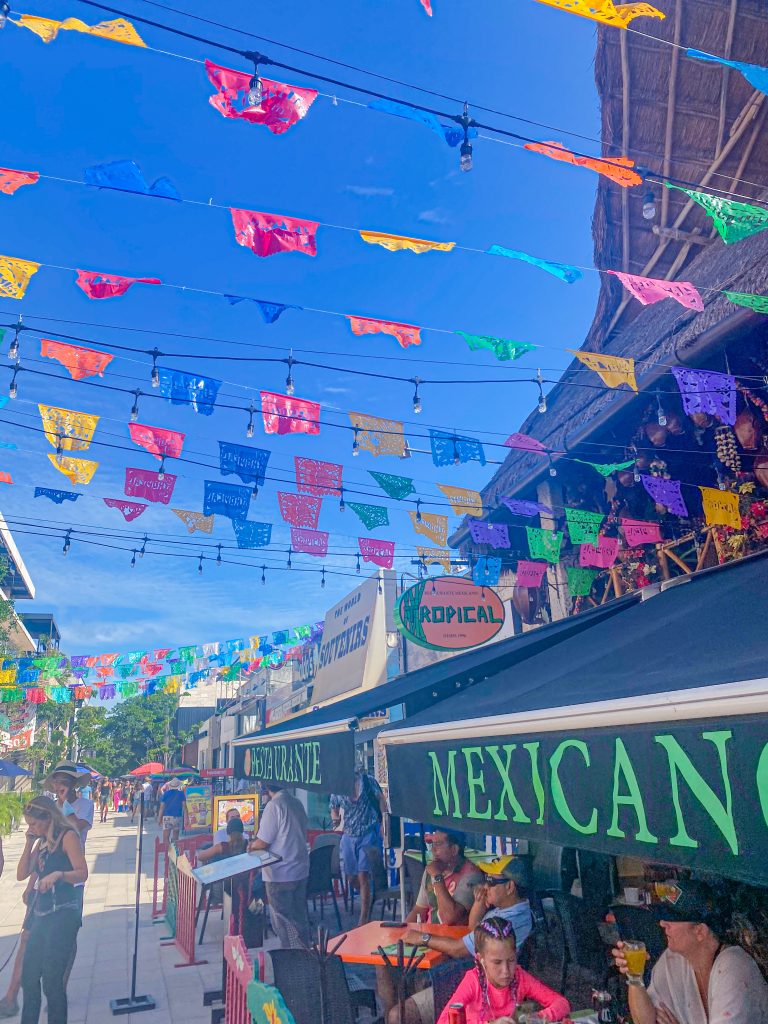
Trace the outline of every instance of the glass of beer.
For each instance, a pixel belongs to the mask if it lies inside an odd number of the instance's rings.
[[[645,968],[648,956],[644,942],[636,940],[624,940],[623,945],[623,952],[627,965],[628,972],[627,976],[628,984],[638,986],[644,986],[644,976]]]

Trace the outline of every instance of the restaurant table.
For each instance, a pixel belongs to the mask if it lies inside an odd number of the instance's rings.
[[[377,966],[383,964],[383,958],[375,951],[379,945],[386,947],[405,937],[407,927],[395,923],[383,925],[381,921],[372,921],[367,924],[345,932],[346,939],[336,952],[344,962]],[[415,923],[407,926],[419,932],[453,938],[463,938],[470,930],[468,926],[454,926],[435,924]],[[428,970],[449,959],[447,955],[436,950],[426,949],[418,968]],[[329,939],[329,944],[332,948],[340,937]]]

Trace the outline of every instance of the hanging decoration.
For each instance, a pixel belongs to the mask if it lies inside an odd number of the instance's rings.
[[[476,490],[439,484],[438,488],[447,498],[455,514],[482,517],[483,513],[482,497]]]
[[[381,526],[388,526],[389,522],[388,509],[384,506],[365,504],[350,501],[345,504],[356,514],[367,530],[371,531]]]
[[[643,181],[642,177],[632,169],[636,166],[634,161],[625,157],[617,157],[606,159],[578,156],[561,143],[549,141],[542,143],[526,143],[523,148],[555,160],[566,162],[575,166],[587,168],[605,176],[622,187],[626,188],[641,185]]]
[[[319,531],[291,527],[291,546],[296,552],[309,554],[314,557],[326,557],[328,552],[329,532]]]
[[[618,554],[619,538],[601,536],[596,544],[587,543],[580,546],[579,551],[579,563],[581,567],[610,568],[614,563]]]
[[[252,549],[267,546],[271,542],[272,524],[251,521],[244,519],[232,518],[231,522],[236,539],[238,548],[243,549]]]
[[[667,188],[677,190],[682,192],[704,209],[705,213],[711,218],[722,240],[728,245],[747,238],[768,228],[768,209],[699,191],[686,189],[664,182]]]
[[[647,544],[662,543],[662,538],[659,523],[624,518],[620,518],[620,522],[627,545],[631,548]]]
[[[596,543],[599,535],[599,529],[605,519],[603,514],[580,509],[565,507],[566,520],[570,542],[575,545],[586,543]]]
[[[545,560],[554,564],[558,563],[560,558],[560,551],[563,539],[563,533],[559,531],[554,531],[531,527],[526,527],[529,552],[532,558],[538,560]]]
[[[758,295],[728,291],[723,291],[727,298],[734,304],[748,308],[760,313],[768,314],[768,296]]]
[[[538,515],[554,515],[553,510],[545,504],[538,502],[523,500],[502,496],[501,500],[506,506],[512,514],[528,517],[532,517]]]
[[[504,443],[505,446],[518,450],[546,454],[547,450],[545,446],[535,438],[525,434],[513,432]]]
[[[67,477],[73,485],[81,484],[88,485],[99,465],[98,462],[49,453],[48,458],[57,470]]]
[[[290,304],[285,304],[256,299],[248,297],[227,294],[225,297],[230,305],[235,305],[241,302],[245,301],[254,303],[257,307],[264,322],[268,324],[274,323],[278,320],[282,313],[289,309],[302,310],[301,306]]]
[[[365,243],[378,245],[392,252],[407,250],[419,254],[432,251],[450,252],[455,246],[456,242],[437,242],[403,236],[371,231],[359,231],[360,236]]]
[[[12,478],[11,473],[3,470],[0,474],[0,483],[3,483],[11,485],[14,482]]]
[[[39,173],[21,171],[5,168],[0,168],[0,192],[8,195],[12,195],[21,187],[37,183],[39,179]]]
[[[61,408],[38,404],[40,414],[45,435],[51,445],[59,451],[63,450],[68,451],[85,450],[89,447],[100,417],[96,415]]]
[[[78,269],[76,283],[86,294],[89,298],[97,300],[123,296],[133,284],[138,283],[157,285],[162,283],[159,279],[144,277],[136,278],[91,271],[86,271]]]
[[[316,233],[319,226],[318,222],[240,209],[230,208],[237,244],[250,249],[258,256],[266,257],[276,253],[296,251],[312,256],[316,256]]]
[[[23,298],[30,280],[40,267],[39,263],[11,257],[0,255],[0,296],[17,299]]]
[[[394,337],[398,342],[400,347],[404,349],[412,345],[421,345],[420,328],[406,324],[353,316],[347,316],[353,333],[358,336],[382,333]]]
[[[417,551],[418,557],[424,566],[432,564],[440,564],[447,574],[451,572],[451,553],[450,549],[431,548],[418,546]]]
[[[510,547],[510,543],[508,527],[506,524],[484,522],[471,522],[469,525],[470,534],[474,543],[481,544],[486,544],[495,549],[506,549]]]
[[[322,503],[322,497],[303,494],[297,494],[282,492],[278,492],[277,496],[281,515],[284,521],[293,526],[312,529],[317,529]]]
[[[567,582],[569,593],[573,596],[588,596],[591,590],[593,584],[598,574],[598,570],[576,567],[567,567]]]
[[[700,413],[712,415],[718,418],[726,425],[733,426],[736,421],[736,382],[733,375],[714,371],[709,371],[676,366],[671,369],[680,390],[685,414],[691,416]]]
[[[266,391],[260,391],[264,429],[266,433],[283,435],[291,433],[303,433],[316,435],[320,433],[320,403]]]
[[[394,455],[401,457],[405,450],[405,436],[402,422],[349,411],[350,422],[356,432],[355,439],[359,449],[371,452],[374,456],[385,455]]]
[[[89,167],[84,170],[84,179],[87,184],[96,187],[128,192],[153,197],[180,201],[181,197],[177,189],[167,177],[158,178],[151,186],[146,182],[138,165],[132,160],[125,159]]]
[[[606,478],[617,472],[631,468],[635,463],[634,459],[629,460],[619,463],[607,463],[609,464],[596,463],[581,459],[574,459],[574,461],[590,466],[601,475]]]
[[[223,476],[235,474],[245,483],[261,486],[264,484],[266,471],[271,452],[270,451],[227,442],[219,441],[220,457],[220,471]]]
[[[159,460],[165,457],[177,458],[181,455],[185,434],[164,428],[157,427],[131,422],[128,426],[131,439],[134,443],[143,448]]]
[[[498,557],[488,556],[478,556],[478,559],[472,570],[472,578],[474,583],[481,586],[494,586],[498,584],[501,572],[502,559]]]
[[[166,473],[161,474],[156,472],[132,468],[126,468],[124,493],[129,497],[138,497],[145,498],[150,502],[168,505],[172,496],[177,478],[174,474]]]
[[[637,2],[617,5],[611,0],[538,0],[538,2],[620,29],[626,29],[631,22],[638,17],[651,17],[665,19],[665,14],[653,7],[648,2]]]
[[[609,270],[608,273],[618,277],[624,287],[643,305],[653,304],[667,298],[672,298],[686,308],[700,312],[704,310],[703,299],[695,286],[688,282],[673,282],[634,275],[617,271]]]
[[[149,506],[144,503],[130,502],[123,499],[107,498],[103,498],[104,503],[107,507],[115,509],[121,512],[126,522],[131,522],[140,516]]]
[[[103,22],[90,26],[76,18],[68,18],[61,22],[46,18],[26,14],[22,14],[14,23],[35,33],[44,43],[49,43],[56,39],[59,31],[74,31],[134,46],[145,47],[145,44],[132,24],[123,18]]]
[[[41,357],[54,359],[61,363],[68,371],[72,379],[78,380],[97,375],[103,378],[105,367],[114,359],[112,354],[71,344],[54,341],[50,339],[41,338]]]
[[[387,495],[396,500],[402,500],[415,492],[413,479],[399,475],[387,474],[368,470],[369,474]]]
[[[359,549],[364,561],[374,564],[380,567],[389,569],[393,568],[395,546],[395,542],[374,539],[370,538],[358,537],[358,543]]]
[[[295,456],[294,458],[296,481],[298,491],[314,495],[341,495],[343,465]]]
[[[695,49],[686,49],[686,56],[703,61],[716,63],[739,71],[751,86],[764,94],[768,95],[768,67],[759,65],[730,60]]]
[[[409,510],[409,515],[411,519],[413,528],[416,533],[426,536],[429,540],[442,547],[446,546],[448,531],[448,516],[446,515]]]
[[[547,562],[518,560],[517,567],[516,586],[538,588],[541,584],[543,578],[547,568]]]
[[[252,88],[256,76],[217,65],[206,59],[205,67],[210,81],[217,93],[209,98],[209,103],[226,118],[235,118],[266,126],[274,135],[283,134],[306,115],[318,95],[316,90],[292,86],[258,76],[260,91],[257,103],[253,103]]]
[[[529,351],[534,350],[537,346],[531,344],[513,341],[506,339],[487,336],[472,335],[462,331],[455,332],[463,337],[471,351],[487,350],[492,351],[499,361],[505,361],[516,360]]]
[[[689,513],[682,495],[680,481],[659,477],[641,474],[641,480],[646,491],[656,503],[665,507],[673,514],[686,519]]]
[[[449,125],[441,124],[433,114],[410,106],[386,99],[377,99],[368,104],[368,108],[417,122],[427,127],[447,144],[453,148],[457,147],[464,139],[464,130],[456,124]],[[468,138],[476,138],[478,134],[477,128],[469,127]]]
[[[197,512],[177,509],[170,510],[181,519],[189,533],[193,534],[197,531],[208,534],[212,534],[214,526],[214,516],[202,514]]]
[[[232,519],[245,519],[250,508],[251,490],[247,487],[234,484],[205,480],[203,511],[204,516],[222,515]]]
[[[617,388],[626,383],[631,389],[637,392],[638,388],[635,375],[635,362],[633,358],[627,358],[577,350],[566,349],[587,367],[597,373],[601,380],[610,388]]]
[[[34,492],[34,497],[46,497],[57,504],[61,504],[65,501],[75,501],[81,496],[81,492],[75,492],[53,489],[42,487],[35,487]]]
[[[431,17],[433,16],[433,12],[431,4],[431,0],[420,0],[421,5],[427,14]]]
[[[429,431],[433,464],[438,467],[475,461],[485,466],[486,461],[482,443],[470,437],[449,433],[432,428]]]
[[[210,416],[213,412],[221,381],[200,375],[157,366],[160,395],[175,405],[189,406],[196,414]]]
[[[708,525],[720,525],[730,527],[737,530],[741,529],[742,523],[739,507],[738,495],[728,491],[722,491],[717,488],[700,486],[705,520]]]
[[[540,268],[564,282],[570,284],[574,283],[583,277],[583,273],[576,267],[569,265],[538,258],[521,251],[508,249],[498,245],[493,245],[487,250],[488,254],[519,260]]]

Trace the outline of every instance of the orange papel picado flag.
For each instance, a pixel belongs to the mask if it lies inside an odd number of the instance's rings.
[[[722,491],[716,488],[700,486],[705,520],[708,525],[721,525],[741,529],[741,519],[738,496],[732,492]]]
[[[626,383],[636,393],[638,389],[635,374],[635,366],[634,359],[567,349],[581,362],[590,369],[597,373],[606,385],[614,389]]]
[[[553,159],[571,164],[575,166],[587,168],[607,177],[622,187],[630,187],[642,184],[643,178],[633,169],[635,164],[632,159],[625,157],[596,158],[578,155],[558,142],[549,141],[541,143],[529,143],[524,146],[525,149]]]
[[[664,19],[666,15],[646,2],[637,2],[619,5],[614,4],[613,0],[538,0],[538,2],[617,28],[626,29],[631,21],[638,17],[650,17]]]
[[[146,45],[130,22],[121,18],[110,21],[103,22],[90,26],[76,18],[68,18],[61,22],[46,18],[31,15],[23,14],[14,23],[35,33],[46,43],[53,42],[61,30],[70,30],[134,46],[145,47]]]

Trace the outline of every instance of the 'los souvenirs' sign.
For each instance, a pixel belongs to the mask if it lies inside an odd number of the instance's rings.
[[[434,650],[462,650],[474,647],[491,640],[502,628],[505,618],[504,606],[497,593],[488,587],[481,587],[464,578],[440,577],[425,580],[410,588],[401,595],[395,611],[395,617],[398,627],[408,639],[421,646]]]
[[[684,865],[768,885],[768,717],[754,716],[562,732],[516,733],[468,740],[386,744],[392,811],[412,818],[511,837],[546,840],[567,846]]]

